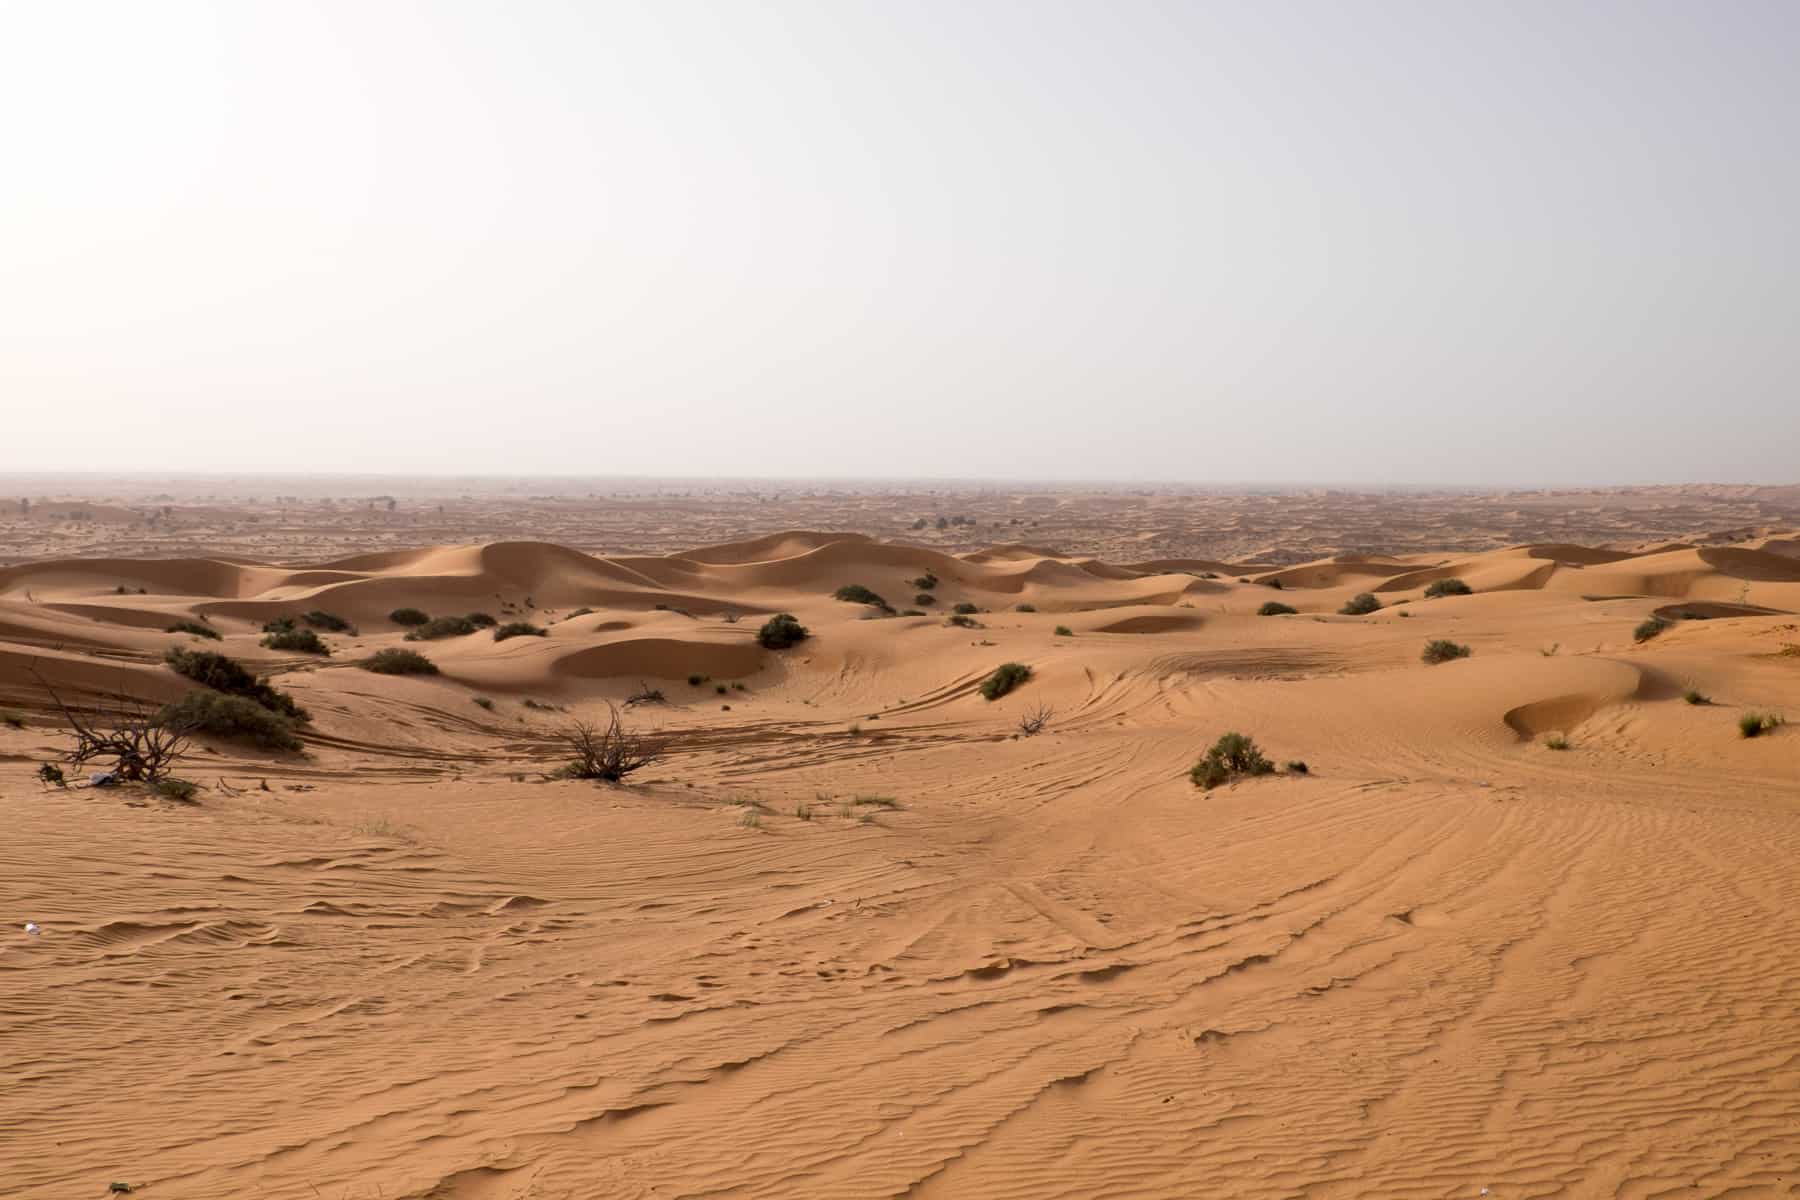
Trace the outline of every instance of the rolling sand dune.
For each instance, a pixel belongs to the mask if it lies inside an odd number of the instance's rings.
[[[1340,553],[1311,562],[1155,558],[1123,566],[1018,542],[957,552],[843,534],[788,532],[662,555],[595,556],[541,541],[394,549],[298,567],[216,558],[43,560],[0,570],[0,840],[0,1191],[31,1200],[101,1193],[116,1179],[158,1198],[495,1200],[592,1197],[1788,1196],[1800,1190],[1800,725],[1740,737],[1741,714],[1800,710],[1800,539],[1765,531],[1739,545],[1664,545],[1642,553],[1549,542],[1473,552]],[[293,694],[312,714],[301,755],[200,738],[179,772],[203,786],[194,804],[131,788],[43,788],[33,774],[68,742],[34,671],[81,704],[121,691],[160,704],[193,687],[161,662],[171,646],[222,650]],[[622,709],[666,754],[621,786],[552,778],[568,721],[603,716],[647,687],[664,695]],[[407,641],[386,614],[400,606],[534,623],[544,635]],[[1283,770],[1202,793],[1186,773],[1216,737],[1251,733]],[[326,657],[262,647],[262,624],[319,609],[348,620]],[[400,645],[430,655],[441,674],[392,678],[359,668],[373,651]],[[907,609],[927,572],[939,579],[926,615],[890,615],[831,595],[856,583]],[[790,649],[764,649],[757,627],[785,610],[813,631]],[[990,703],[978,687],[1008,660],[1032,667],[1023,687]],[[1419,654],[1431,638],[1469,646],[1470,656],[1428,667]],[[1475,593],[1426,600],[1426,585],[1450,577]],[[205,621],[220,639],[164,632],[176,620]],[[1364,617],[1338,614],[1361,591],[1384,605]],[[1054,711],[1037,737],[1018,723],[1041,705]],[[1655,613],[1671,623],[1642,643],[1633,631]],[[957,602],[977,606],[969,628],[944,619]]]

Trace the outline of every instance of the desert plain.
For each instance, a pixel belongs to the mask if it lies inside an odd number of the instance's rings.
[[[130,1191],[168,1200],[548,1200],[565,1197],[1770,1197],[1800,1194],[1800,729],[1800,570],[1800,488],[1661,488],[1512,493],[786,484],[4,479],[0,534],[0,1194],[37,1200]],[[170,651],[227,654],[304,708],[296,752],[198,733],[172,771],[194,794],[89,784],[105,763],[66,764],[66,788],[38,778],[72,747],[69,718],[155,710],[205,688],[169,666]],[[564,777],[570,727],[618,716],[658,754],[618,783]],[[1199,787],[1189,772],[1222,734],[1253,737],[1274,768]],[[407,641],[403,609],[532,626],[502,639],[488,626]],[[436,675],[378,675],[362,664],[398,648],[424,654]],[[328,654],[264,646],[282,623],[316,630]],[[757,634],[783,612],[809,636],[772,649]],[[1009,662],[1029,674],[992,700],[981,685]],[[1467,652],[1430,664],[1421,651],[1440,640]]]

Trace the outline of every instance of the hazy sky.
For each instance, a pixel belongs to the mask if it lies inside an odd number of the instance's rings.
[[[0,469],[144,469],[1506,483],[1800,480],[1800,3],[1003,3],[996,0],[640,3],[0,0]]]

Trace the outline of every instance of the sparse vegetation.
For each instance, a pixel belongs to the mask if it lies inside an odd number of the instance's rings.
[[[858,584],[852,584],[839,587],[834,594],[834,598],[839,601],[869,605],[891,612],[891,607],[881,596],[865,586]]]
[[[399,648],[386,648],[377,652],[361,664],[364,669],[376,673],[390,675],[437,675],[440,669],[429,658],[415,651]]]
[[[571,620],[582,616],[591,615],[595,610],[589,607],[584,606],[576,609],[567,615],[564,619]]]
[[[244,696],[207,690],[195,690],[162,709],[155,719],[165,727],[188,735],[201,734],[224,739],[247,742],[261,749],[291,752],[300,750],[303,746],[290,720]]]
[[[530,622],[524,621],[513,621],[493,628],[493,640],[497,642],[520,636],[528,636],[543,637],[548,635],[546,630]]]
[[[976,605],[967,601],[955,604],[952,611],[956,614],[963,615],[971,615],[975,614],[979,611]]]
[[[1468,657],[1471,653],[1470,647],[1445,639],[1434,639],[1427,642],[1420,657],[1425,663],[1435,665],[1461,658]]]
[[[1009,693],[1027,681],[1032,676],[1032,669],[1027,665],[1016,662],[1006,662],[999,667],[982,682],[979,689],[984,698],[991,702]]]
[[[163,798],[183,802],[191,802],[199,791],[199,785],[189,780],[166,777],[152,785],[156,794]]]
[[[1429,599],[1450,596],[1459,596],[1472,594],[1472,588],[1463,579],[1453,577],[1432,581],[1424,590],[1424,597]]]
[[[392,623],[403,626],[417,626],[426,624],[430,619],[429,615],[420,609],[408,607],[401,607],[390,612],[389,619]]]
[[[809,632],[793,614],[783,612],[770,617],[759,630],[757,640],[763,647],[773,650],[785,649],[807,639]]]
[[[327,656],[331,655],[331,650],[312,629],[290,629],[283,631],[269,633],[261,639],[261,646],[274,650],[316,654]]]
[[[1652,616],[1637,625],[1633,631],[1633,638],[1635,642],[1642,643],[1656,637],[1669,627],[1669,622],[1661,618]]]
[[[632,773],[657,761],[661,753],[661,746],[626,729],[618,711],[609,706],[609,721],[604,727],[578,720],[563,732],[563,739],[575,756],[562,771],[563,777],[619,782]]]
[[[1297,609],[1281,602],[1269,601],[1260,606],[1257,616],[1292,615],[1297,613]]]
[[[922,592],[915,595],[913,599],[914,604],[923,607],[929,607],[935,605],[936,599],[933,594],[926,592]]]
[[[489,613],[478,611],[467,614],[463,619],[471,626],[476,629],[491,628],[498,624],[497,619]]]
[[[334,614],[321,610],[312,610],[303,614],[301,619],[311,626],[331,632],[354,633],[354,629],[350,622]]]
[[[67,782],[63,769],[57,764],[46,763],[39,766],[36,776],[42,784],[59,788],[66,788]]]
[[[277,690],[258,678],[234,660],[220,653],[172,648],[165,655],[166,664],[179,674],[216,691],[243,697],[272,712],[294,721],[305,722],[310,717],[289,694]]]
[[[1743,738],[1755,738],[1771,732],[1783,725],[1785,721],[1781,715],[1770,712],[1747,711],[1739,716],[1738,723],[1740,734]]]
[[[1021,603],[1015,606],[1015,611],[1021,613],[1034,613],[1037,611],[1034,604],[1028,603]]]
[[[1018,727],[1021,736],[1033,736],[1045,730],[1053,717],[1055,710],[1045,703],[1039,703],[1036,707],[1019,718]]]
[[[1565,751],[1571,749],[1571,744],[1567,737],[1561,734],[1554,734],[1547,738],[1544,743],[1546,748],[1553,751]]]
[[[921,591],[935,591],[940,581],[933,573],[928,572],[907,582]]]
[[[295,619],[291,616],[280,616],[265,622],[262,627],[262,633],[279,633],[290,632],[296,628]]]
[[[1071,629],[1065,625],[1057,625],[1053,631],[1053,636],[1064,637],[1072,637],[1074,635]]]
[[[465,636],[476,632],[477,627],[469,618],[460,616],[445,616],[431,619],[410,629],[404,640],[413,641],[435,640],[457,636]]]
[[[641,680],[637,691],[631,694],[626,701],[626,706],[655,703],[659,704],[667,702],[664,694],[661,689],[653,688],[646,682]]]
[[[188,634],[210,640],[222,640],[222,634],[217,630],[205,624],[196,621],[183,619],[175,622],[164,631],[173,634]]]
[[[1554,643],[1549,646],[1544,648],[1540,648],[1540,655],[1546,657],[1553,657],[1557,655],[1560,649],[1560,643]]]
[[[960,613],[956,613],[946,618],[947,625],[965,628],[979,628],[979,623],[973,617]]]
[[[1302,760],[1290,760],[1285,764],[1284,768],[1287,773],[1297,775],[1309,775],[1309,769],[1308,764]]]
[[[1706,706],[1712,703],[1712,699],[1695,689],[1689,689],[1683,693],[1684,702],[1692,706]]]
[[[687,683],[691,686],[698,687],[709,681],[709,677],[696,673],[690,674],[687,678]]]
[[[26,727],[26,720],[22,715],[11,710],[0,710],[0,723],[14,729],[22,729]]]
[[[729,689],[724,683],[715,684],[715,692],[719,695],[724,695],[728,694]]]
[[[1239,778],[1265,775],[1275,772],[1274,764],[1268,760],[1252,738],[1235,732],[1229,732],[1219,738],[1188,773],[1194,785],[1208,791]]]
[[[493,711],[495,708],[495,702],[490,698],[482,696],[472,697],[472,703],[488,711]]]
[[[1382,606],[1378,598],[1371,593],[1365,592],[1354,596],[1341,607],[1339,611],[1340,615],[1358,616],[1371,614],[1380,610]]]

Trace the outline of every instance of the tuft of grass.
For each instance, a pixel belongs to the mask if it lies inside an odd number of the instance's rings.
[[[244,741],[263,749],[292,752],[301,750],[302,744],[288,718],[261,705],[248,697],[208,690],[195,690],[160,710],[156,719],[164,727],[231,740]]]
[[[289,629],[284,631],[272,632],[263,637],[260,644],[266,648],[277,650],[316,654],[327,656],[331,655],[331,650],[312,629]]]
[[[430,619],[429,615],[420,609],[408,607],[401,607],[390,612],[389,619],[392,623],[403,626],[418,626],[426,624]]]
[[[558,705],[538,701],[533,698],[528,697],[523,702],[523,706],[528,709],[543,711],[561,711]]]
[[[726,695],[729,691],[727,685],[721,683],[715,685],[715,693],[719,695]]]
[[[1297,608],[1275,601],[1270,601],[1263,604],[1258,610],[1257,615],[1261,616],[1292,615],[1297,613]]]
[[[1634,642],[1643,643],[1659,635],[1668,628],[1670,623],[1658,617],[1653,616],[1638,624],[1633,631]]]
[[[873,807],[890,810],[898,809],[902,807],[898,799],[892,796],[875,794],[856,794],[853,800],[854,805]]]
[[[35,776],[45,785],[60,788],[67,788],[67,782],[65,774],[61,766],[49,763],[40,764]]]
[[[1072,637],[1074,635],[1071,629],[1065,625],[1057,625],[1053,631],[1053,636],[1064,637]]]
[[[1694,706],[1704,706],[1713,704],[1711,698],[1705,695],[1696,689],[1689,689],[1683,693],[1683,700],[1688,704]]]
[[[921,591],[929,592],[935,590],[939,584],[939,580],[934,573],[928,572],[907,582]]]
[[[1546,648],[1540,648],[1540,655],[1546,657],[1552,657],[1556,656],[1560,649],[1560,643],[1554,643]]]
[[[1422,661],[1433,665],[1467,657],[1472,653],[1470,647],[1452,642],[1446,639],[1434,639],[1427,642],[1421,654]]]
[[[590,607],[583,607],[578,608],[567,615],[563,620],[571,620],[582,616],[591,615],[595,610]]]
[[[1436,598],[1448,596],[1472,595],[1472,588],[1460,578],[1452,577],[1434,581],[1424,588],[1424,598]]]
[[[1547,738],[1544,743],[1546,748],[1553,751],[1565,751],[1571,749],[1571,744],[1567,737],[1560,734],[1556,734]]]
[[[548,635],[546,630],[528,621],[514,621],[495,627],[493,631],[493,640],[497,642],[520,636],[528,636],[543,637]]]
[[[1191,782],[1203,790],[1209,790],[1239,778],[1266,775],[1274,772],[1275,766],[1263,753],[1252,738],[1234,731],[1221,736],[1189,772]]]
[[[1339,611],[1340,615],[1358,616],[1371,614],[1380,610],[1382,606],[1378,598],[1371,593],[1365,592],[1354,596],[1341,607]]]
[[[808,638],[809,632],[793,614],[783,612],[770,617],[758,631],[757,640],[764,648],[773,650],[786,649]]]
[[[1022,613],[1034,613],[1037,611],[1034,604],[1028,603],[1021,603],[1015,606],[1015,611]]]
[[[1755,738],[1771,732],[1783,725],[1785,721],[1781,715],[1770,712],[1747,711],[1739,716],[1738,723],[1740,734],[1743,738]]]
[[[495,708],[495,702],[490,698],[483,696],[472,697],[472,703],[488,711],[493,711]]]
[[[437,665],[419,652],[399,648],[387,648],[379,651],[361,664],[364,669],[376,673],[390,675],[435,675],[439,673]]]
[[[172,777],[166,777],[156,781],[152,786],[152,790],[162,798],[184,802],[191,802],[199,791],[199,785],[191,781]]]
[[[741,827],[752,829],[761,829],[761,814],[758,809],[751,807],[744,807],[740,813],[736,823]]]
[[[222,636],[219,631],[205,624],[195,621],[183,619],[175,622],[164,631],[173,634],[179,633],[192,635],[211,640],[222,640]]]
[[[853,737],[857,737],[861,735],[862,731],[860,723],[856,722],[851,722],[847,727],[846,731],[849,736]]]
[[[354,633],[354,629],[350,622],[334,614],[321,610],[312,610],[303,614],[301,619],[311,626],[331,632]]]
[[[810,821],[812,817],[812,806],[804,800],[798,800],[795,806],[795,815],[797,819],[804,821]]]
[[[1304,760],[1290,760],[1284,765],[1284,769],[1290,774],[1303,775],[1309,775],[1309,766]]]
[[[978,687],[984,698],[991,702],[1011,692],[1028,680],[1032,674],[1032,669],[1027,665],[1016,662],[1006,662],[999,667]]]
[[[946,625],[964,628],[977,628],[981,625],[971,616],[961,613],[956,613],[946,617]]]

